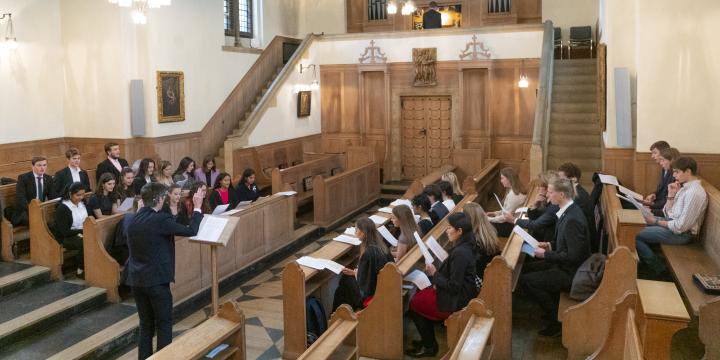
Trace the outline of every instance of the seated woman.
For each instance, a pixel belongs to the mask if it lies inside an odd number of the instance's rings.
[[[356,222],[355,227],[356,231],[355,235],[361,242],[360,249],[361,253],[357,269],[344,268],[339,284],[334,296],[333,309],[335,309],[342,304],[349,304],[355,309],[360,309],[366,307],[370,302],[374,296],[379,272],[389,262],[393,262],[393,258],[385,241],[377,230],[375,225],[369,218],[362,218]]]
[[[237,193],[233,188],[230,175],[227,173],[221,173],[217,178],[214,188],[209,197],[209,203],[213,212],[217,206],[229,204],[227,210],[231,210],[236,208],[239,202],[237,198]]]
[[[412,248],[415,245],[416,241],[414,237],[414,233],[419,231],[418,225],[416,223],[411,209],[405,205],[400,205],[392,208],[392,213],[391,220],[396,229],[400,229],[400,233],[398,237],[398,244],[396,252],[394,256],[398,259],[402,258],[408,250]]]
[[[661,178],[655,193],[648,195],[647,200],[644,204],[648,205],[655,216],[664,216],[663,209],[667,199],[668,189],[668,185],[674,181],[671,165],[674,160],[680,157],[679,151],[675,148],[668,148],[660,151],[657,157],[657,159],[663,170],[663,177]]]
[[[452,211],[456,207],[456,203],[454,199],[454,194],[452,186],[449,182],[445,181],[439,181],[437,184],[441,191],[442,201],[443,205],[445,205],[448,211]]]
[[[184,205],[186,209],[186,214],[188,214],[188,220],[190,220],[194,207],[193,198],[196,193],[200,193],[203,198],[203,203],[201,208],[202,214],[208,214],[212,213],[212,209],[209,204],[207,193],[207,186],[204,182],[198,181],[200,182],[195,182],[193,186],[184,200]]]
[[[165,160],[161,160],[158,164],[158,170],[156,178],[157,182],[169,187],[174,183],[173,179],[173,175],[174,169],[171,162]]]
[[[116,199],[115,187],[116,183],[114,175],[111,173],[105,173],[100,176],[95,193],[94,195],[90,197],[87,207],[89,213],[98,219],[118,213],[118,205]]]
[[[196,180],[195,181],[194,173],[196,165],[194,160],[188,157],[184,157],[180,162],[178,167],[173,175],[173,182],[180,184],[182,190],[188,190],[192,188]]]
[[[82,235],[83,231],[83,223],[88,216],[88,212],[83,201],[85,194],[85,185],[80,182],[74,182],[67,188],[62,197],[62,201],[59,205],[55,214],[54,235],[56,240],[67,250],[76,250],[77,252],[74,258],[77,265],[77,276],[83,277],[84,262],[83,243]],[[103,175],[114,175],[107,173]]]
[[[153,182],[157,182],[154,176],[155,170],[155,161],[149,158],[145,158],[141,160],[136,176],[133,183],[133,187],[135,194],[140,194],[140,191],[145,184]]]
[[[426,264],[425,270],[433,285],[417,292],[410,302],[410,316],[421,337],[421,342],[414,342],[415,346],[407,350],[406,354],[413,357],[434,357],[438,351],[438,346],[434,330],[434,323],[444,321],[454,312],[464,308],[478,293],[479,289],[476,268],[476,259],[477,247],[470,219],[463,213],[453,213],[448,218],[450,226],[447,230],[448,239],[452,244],[448,257],[437,270],[433,264]]]
[[[550,243],[554,241],[555,227],[558,219],[556,214],[560,210],[559,207],[551,203],[547,196],[548,184],[558,175],[553,171],[548,171],[538,175],[536,182],[538,191],[534,202],[528,210],[528,219],[521,219],[509,213],[504,214],[505,220],[508,223],[517,225],[522,227],[528,229],[529,233],[539,241]]]
[[[214,185],[219,174],[219,172],[216,168],[214,157],[210,156],[206,156],[203,160],[202,167],[195,169],[195,180],[199,182],[203,182],[209,186],[214,186]]]
[[[166,212],[172,215],[176,222],[186,226],[189,225],[190,221],[185,204],[181,203],[181,186],[177,184],[174,184],[169,187],[167,196],[162,211]]]
[[[241,202],[247,201],[254,202],[259,198],[260,194],[258,187],[255,183],[256,175],[253,169],[248,168],[243,171],[240,181],[239,180],[237,187],[237,193],[238,201]]]
[[[490,222],[482,206],[477,203],[469,202],[463,208],[463,212],[470,220],[477,247],[476,266],[476,270],[478,277],[482,280],[486,266],[490,263],[495,256],[500,254],[502,250],[502,245],[498,239],[496,230]]]
[[[420,234],[422,238],[431,230],[434,225],[431,219],[429,214],[431,205],[430,206],[430,201],[425,194],[419,194],[412,199],[411,202],[413,206],[414,213],[419,216],[419,220],[417,223],[420,230]]]
[[[441,180],[449,182],[451,184],[453,193],[452,198],[455,204],[459,203],[465,195],[463,190],[455,173],[453,172],[449,172],[441,175]]]
[[[503,211],[512,214],[525,203],[527,197],[525,188],[522,184],[516,171],[512,167],[507,167],[500,170],[500,181],[506,192],[501,210],[488,213],[490,220],[496,228],[500,237],[508,237],[512,231],[513,225],[505,222]]]
[[[442,220],[449,212],[448,208],[442,203],[442,193],[438,185],[433,184],[427,186],[423,189],[423,193],[427,196],[431,204],[431,206],[429,214],[433,223],[436,224]]]
[[[132,169],[128,167],[124,167],[120,173],[120,180],[119,185],[116,186],[116,192],[118,201],[121,202],[125,199],[129,197],[135,197],[136,195],[134,189],[133,184],[135,177],[134,173]]]

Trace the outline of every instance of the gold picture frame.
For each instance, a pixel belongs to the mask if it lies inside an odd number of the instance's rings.
[[[158,119],[159,123],[175,122],[184,121],[185,117],[184,79],[184,72],[157,71],[157,83],[156,87],[157,93]]]

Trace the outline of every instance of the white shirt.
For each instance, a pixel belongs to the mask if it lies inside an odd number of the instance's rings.
[[[704,214],[708,204],[707,195],[702,185],[700,180],[694,180],[684,183],[681,189],[676,193],[674,201],[671,208],[666,205],[664,209],[666,216],[671,219],[667,224],[668,228],[675,234],[681,234],[689,231],[694,235],[698,234],[704,218]]]
[[[570,200],[562,207],[560,209],[556,214],[556,216],[559,218],[557,219],[561,218],[564,213],[574,202],[575,201]]]
[[[79,168],[74,168],[69,166],[68,168],[70,169],[71,174],[73,182],[81,182],[80,173],[81,169]]]
[[[85,205],[81,202],[78,203],[78,205],[73,204],[70,200],[66,200],[62,202],[71,210],[73,221],[71,228],[73,230],[83,230],[83,224],[88,215]]]
[[[114,166],[119,172],[122,171],[122,166],[119,161],[118,159],[115,159],[111,157],[108,157],[108,159]]]
[[[503,209],[508,212],[512,214],[520,207],[526,202],[527,195],[523,194],[516,194],[511,188],[507,193],[503,201]],[[505,222],[504,216],[501,214],[488,219],[493,223],[501,223]]]
[[[443,203],[447,208],[450,211],[452,211],[456,205],[454,201],[451,199],[446,199],[448,200],[444,200]]]

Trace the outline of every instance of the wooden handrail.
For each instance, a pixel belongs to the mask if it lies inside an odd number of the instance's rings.
[[[540,65],[537,98],[535,113],[532,145],[531,156],[531,176],[544,170],[547,165],[548,139],[552,99],[552,89],[554,69],[554,47],[553,43],[554,37],[553,25],[552,21],[546,20],[544,26],[541,61]]]

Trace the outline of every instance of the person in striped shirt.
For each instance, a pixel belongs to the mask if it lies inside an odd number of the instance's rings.
[[[690,243],[699,233],[708,203],[707,195],[697,175],[697,162],[691,157],[679,157],[672,162],[672,171],[675,181],[668,185],[667,201],[664,207],[664,217],[658,217],[651,215],[645,215],[645,220],[648,226],[636,235],[636,248],[641,263],[650,272],[649,277],[656,277],[661,275],[666,269],[664,264],[651,249],[650,244],[684,245]]]

